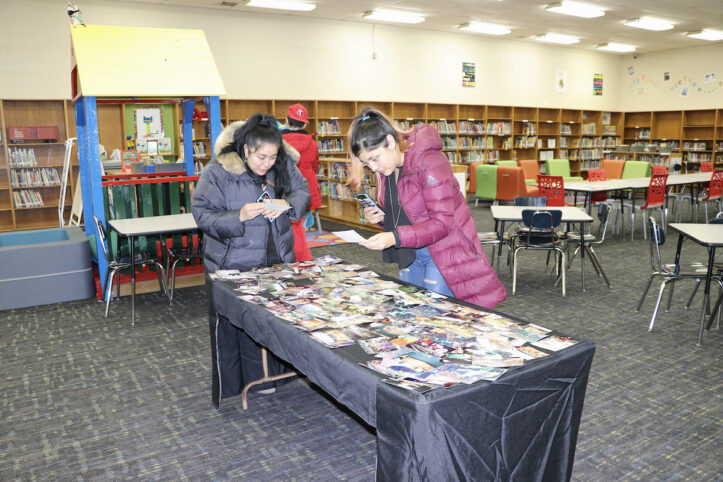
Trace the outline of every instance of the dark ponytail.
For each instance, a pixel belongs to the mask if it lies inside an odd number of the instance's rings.
[[[244,148],[244,144],[252,151],[256,150],[263,144],[271,144],[278,147],[277,159],[271,169],[275,173],[276,191],[279,197],[290,192],[290,183],[289,166],[291,162],[285,150],[281,134],[276,119],[270,114],[257,113],[249,117],[243,126],[235,130],[232,143],[222,148],[220,154],[234,152],[242,159],[249,174],[256,175],[248,167]]]

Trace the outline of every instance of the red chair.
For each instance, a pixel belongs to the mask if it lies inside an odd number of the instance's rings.
[[[605,181],[608,180],[606,172],[604,169],[590,169],[587,171],[588,177],[588,181],[591,182]],[[608,198],[608,194],[605,192],[600,192],[596,193],[592,193],[591,198],[592,205],[593,204],[606,201]]]
[[[538,196],[538,188],[534,186],[526,186],[523,171],[521,167],[498,166],[497,171],[497,189],[496,200],[499,201],[512,203],[518,197]]]
[[[631,210],[632,204],[628,202],[624,202],[624,209],[630,209],[631,215],[631,241],[634,236],[634,224],[635,210],[645,211],[646,212],[651,209],[660,209],[661,213],[661,224],[664,228],[666,224],[665,206],[665,202],[668,174],[653,174],[650,179],[649,186],[647,190],[645,204],[638,206]],[[647,216],[642,217],[643,225],[644,238],[647,239],[647,232],[645,219]]]
[[[564,182],[562,176],[558,176],[538,175],[537,178],[538,179],[539,195],[547,198],[547,207],[554,207],[565,206],[565,199]]]
[[[709,188],[706,196],[699,200],[704,204],[705,210],[705,215],[706,223],[709,223],[708,219],[707,202],[718,202],[719,206],[718,211],[723,211],[723,168],[714,170],[709,184]]]
[[[662,165],[655,165],[651,167],[652,171],[651,175],[662,174],[668,174],[668,170],[666,166]]]
[[[713,163],[711,162],[701,162],[700,166],[701,170],[701,172],[713,172]]]

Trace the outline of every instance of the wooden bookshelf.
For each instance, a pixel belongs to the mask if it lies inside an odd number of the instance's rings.
[[[358,202],[347,198],[348,160],[346,136],[351,121],[366,105],[372,106],[388,114],[401,125],[411,127],[420,122],[435,125],[445,141],[445,153],[452,163],[493,162],[497,160],[568,158],[573,175],[584,175],[585,170],[599,166],[600,160],[606,158],[645,160],[658,164],[667,164],[671,152],[684,158],[684,172],[698,169],[703,160],[712,160],[718,168],[723,168],[723,107],[698,110],[615,112],[547,107],[371,101],[345,101],[300,99],[223,99],[221,103],[222,124],[244,119],[257,112],[267,112],[283,123],[289,105],[299,102],[306,106],[309,117],[308,131],[317,133],[317,143],[338,144],[338,149],[321,153],[319,180],[326,189],[320,214],[323,218],[370,229],[361,219]],[[12,170],[7,156],[14,145],[8,142],[7,128],[11,126],[36,125],[58,125],[59,138],[56,143],[30,143],[19,145],[35,149],[39,167],[54,167],[61,173],[65,138],[75,136],[73,102],[58,100],[2,100],[0,104],[0,122],[2,126],[2,151],[0,155],[0,231],[57,226],[58,187],[52,186],[41,187],[45,205],[41,208],[16,208],[13,201]],[[98,104],[99,138],[109,154],[116,148],[124,148],[126,135],[121,104]],[[193,122],[195,140],[205,144],[210,155],[210,140],[206,133],[206,122]],[[77,158],[74,153],[73,179],[65,203],[70,205],[77,175]],[[374,183],[368,172],[364,189],[374,194]],[[339,126],[331,132],[321,128],[323,122]],[[206,108],[200,98],[196,100],[196,108],[202,111]],[[637,149],[616,150],[621,144]],[[335,194],[330,193],[330,182],[335,186]],[[181,119],[176,106],[176,119]],[[211,159],[208,154],[201,162]],[[655,152],[656,146],[664,152]]]

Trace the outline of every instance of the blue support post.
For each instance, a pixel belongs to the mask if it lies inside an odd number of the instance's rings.
[[[105,224],[104,205],[102,191],[101,169],[99,151],[99,136],[96,97],[79,97],[75,103],[76,125],[78,144],[79,167],[81,179],[81,186],[83,201],[86,235],[95,234],[100,281],[102,287],[105,283],[107,264],[105,257],[101,255],[103,249],[100,245],[101,241],[96,234],[96,230],[93,220],[93,215]]]
[[[211,96],[209,97],[204,97],[204,103],[209,116],[210,130],[210,156],[214,157],[216,139],[220,134],[222,127],[221,122],[220,101],[218,96]]]
[[[182,103],[182,118],[184,147],[184,162],[187,175],[191,176],[194,175],[193,141],[193,132],[192,121],[195,104],[195,100],[184,100]]]

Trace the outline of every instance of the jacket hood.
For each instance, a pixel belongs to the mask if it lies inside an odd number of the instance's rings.
[[[409,150],[405,152],[405,160],[403,172],[404,175],[418,171],[423,168],[421,161],[428,151],[438,151],[442,149],[443,143],[439,133],[431,125],[423,124],[417,124],[410,133],[404,136],[410,145]]]
[[[304,150],[308,149],[311,144],[316,142],[308,132],[303,131],[295,131],[291,130],[291,131],[282,132],[284,139],[288,139],[292,141],[300,150]]]
[[[246,123],[242,120],[236,121],[230,124],[222,130],[217,139],[215,144],[214,153],[217,160],[225,170],[233,174],[239,175],[246,172],[246,167],[244,162],[238,154],[234,151],[221,154],[220,153],[223,148],[233,143],[234,133]],[[284,149],[288,156],[296,163],[300,159],[300,154],[295,148],[285,141],[283,141]]]

